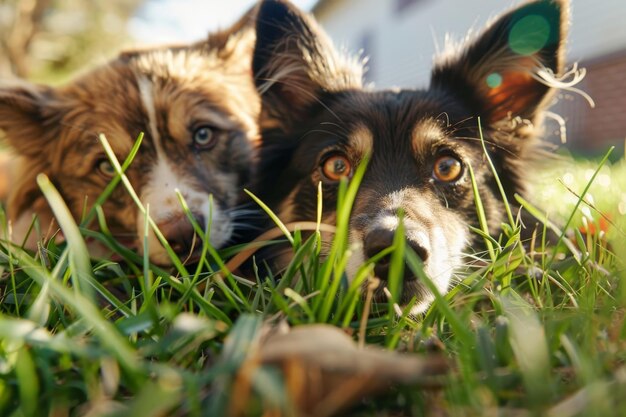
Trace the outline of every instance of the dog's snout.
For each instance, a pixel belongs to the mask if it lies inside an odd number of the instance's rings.
[[[186,216],[180,216],[158,225],[159,228],[170,245],[176,254],[185,256],[191,254],[194,250],[199,248],[201,245],[196,238],[194,229],[192,224]],[[195,220],[203,230],[205,226],[204,216],[194,215]]]
[[[394,231],[386,229],[376,229],[369,232],[366,236],[364,242],[364,253],[367,258],[372,258],[385,249],[393,245]],[[386,255],[377,261],[374,268],[374,272],[377,277],[384,280],[386,279],[389,271],[390,259],[390,255]]]
[[[407,243],[410,248],[419,256],[422,261],[422,262],[426,262],[428,259],[429,255],[428,251],[425,247],[414,241],[410,240]]]
[[[368,258],[372,258],[383,250],[391,246],[392,246],[395,232],[393,230],[381,229],[376,229],[369,232],[366,237],[364,243],[364,248],[365,254]]]
[[[395,230],[383,229],[374,229],[367,234],[364,241],[364,253],[367,258],[372,258],[385,249],[393,245]],[[386,255],[377,261],[374,270],[377,277],[384,280],[386,279],[389,271],[391,255]],[[408,238],[407,244],[421,259],[425,263],[429,256],[428,250],[422,245]],[[413,280],[417,278],[405,268],[405,280]]]

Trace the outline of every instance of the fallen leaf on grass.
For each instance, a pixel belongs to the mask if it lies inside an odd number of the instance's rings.
[[[424,388],[434,388],[441,385],[441,377],[448,369],[446,360],[440,355],[421,356],[392,352],[369,346],[360,349],[351,338],[338,328],[328,325],[307,325],[295,327],[287,332],[271,332],[260,340],[257,348],[250,353],[240,368],[231,391],[230,415],[234,417],[248,415],[250,404],[261,405],[265,416],[330,417],[347,408],[363,397],[381,393],[393,386],[408,385]],[[282,378],[286,401],[286,405],[268,404],[263,398],[254,397],[269,384],[259,387],[260,381],[267,381],[267,371],[278,372]],[[264,373],[266,377],[258,377]]]

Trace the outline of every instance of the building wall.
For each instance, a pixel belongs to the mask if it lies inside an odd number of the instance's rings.
[[[560,92],[560,99],[552,110],[563,116],[566,122],[568,140],[572,146],[578,149],[591,152],[604,150],[610,145],[614,144],[621,146],[626,138],[626,51],[623,52],[607,55],[591,60],[581,62],[581,66],[587,70],[587,75],[582,83],[576,86],[591,95],[595,103],[595,107],[591,108],[580,96],[567,92]]]
[[[514,0],[325,0],[315,10],[316,16],[337,44],[354,53],[365,46],[366,54],[371,56],[368,80],[380,89],[394,86],[411,88],[427,86],[434,56],[445,46],[447,37],[459,42],[471,29],[480,30],[489,20],[506,9],[522,2]],[[587,79],[581,86],[597,103],[596,109],[590,109],[586,101],[570,93],[559,94],[560,100],[555,108],[567,121],[568,141],[575,147],[590,149],[604,146],[608,143],[622,143],[626,135],[626,30],[626,0],[571,0],[572,22],[568,44],[568,60],[587,67]],[[399,13],[396,9],[398,2],[411,3]]]
[[[501,9],[502,0],[461,1],[457,0],[417,0],[398,13],[395,6],[397,0],[340,0],[326,2],[325,6],[316,11],[316,16],[337,44],[353,52],[359,51],[362,45],[361,39],[367,34],[372,34],[371,49],[365,52],[370,56],[371,73],[368,79],[381,88],[396,86],[405,87],[426,86],[428,82],[432,61],[438,47],[443,47],[446,33],[455,33],[460,39],[474,23],[483,24],[494,11]],[[436,18],[445,15],[445,19]],[[474,10],[470,17],[469,10]]]
[[[568,56],[571,61],[583,61],[599,57],[626,49],[626,0],[571,0],[572,22],[569,35],[569,50]]]

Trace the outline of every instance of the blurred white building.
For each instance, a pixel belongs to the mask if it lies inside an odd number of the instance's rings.
[[[361,50],[370,58],[367,79],[380,88],[395,86],[406,87],[427,87],[434,54],[443,48],[447,36],[459,41],[471,30],[480,30],[487,21],[521,1],[483,0],[319,0],[313,8],[313,13],[337,44],[353,52]],[[556,110],[567,119],[568,141],[578,148],[593,149],[603,148],[610,143],[622,143],[626,137],[626,0],[572,0],[572,23],[568,44],[568,58],[570,62],[578,62],[589,71],[582,87],[596,101],[596,109],[590,109],[586,101],[580,97],[567,95],[560,100]]]

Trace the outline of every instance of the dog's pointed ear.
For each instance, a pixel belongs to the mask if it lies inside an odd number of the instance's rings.
[[[562,74],[564,63],[564,47],[569,17],[567,0],[540,0],[523,5],[499,18],[459,53],[446,57],[433,69],[431,87],[445,90],[466,101],[468,105],[477,110],[477,115],[489,124],[510,117],[520,117],[533,121],[550,99],[552,90],[549,83]]]
[[[58,127],[58,118],[60,111],[57,106],[58,102],[54,89],[50,87],[35,85],[23,82],[19,82],[8,85],[0,85],[0,130],[4,131],[7,140],[10,146],[22,155],[34,155],[42,153],[42,147],[46,146],[50,141]]]
[[[229,64],[240,64],[246,71],[250,72],[250,61],[254,44],[254,33],[258,4],[256,4],[251,7],[236,21],[226,28],[209,33],[207,38],[191,43],[171,43],[171,44],[136,46],[121,51],[118,55],[118,59],[125,63],[151,53],[171,51],[172,52],[201,51],[208,54],[212,53],[218,56]]]
[[[334,91],[361,87],[362,79],[362,66],[354,60],[337,53],[330,40],[324,32],[310,16],[304,13],[287,1],[281,0],[265,0],[259,6],[256,23],[256,42],[252,64],[256,85],[262,95],[264,114],[262,124],[278,124],[287,130],[310,115],[311,106],[317,103],[324,92]]]
[[[238,20],[228,27],[216,32],[210,33],[206,42],[206,49],[217,49],[227,51],[236,48],[237,44],[242,42],[241,39],[250,39],[253,44],[253,36],[248,36],[248,34],[253,35],[256,22],[256,17],[258,12],[259,4],[255,4],[247,10]]]

